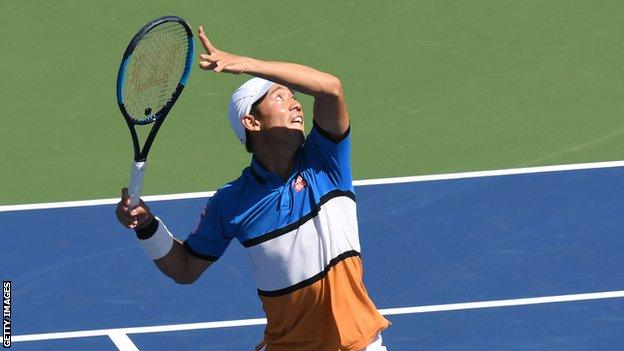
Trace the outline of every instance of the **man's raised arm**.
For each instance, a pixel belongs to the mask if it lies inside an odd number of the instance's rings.
[[[292,63],[260,60],[248,57],[231,54],[215,48],[206,36],[202,26],[199,26],[199,37],[206,52],[200,55],[199,65],[201,69],[238,74],[245,73],[267,79],[286,86],[292,89],[314,97],[314,119],[317,124],[334,139],[342,137],[349,127],[349,117],[342,87],[339,79],[331,74],[325,73],[303,65]]]

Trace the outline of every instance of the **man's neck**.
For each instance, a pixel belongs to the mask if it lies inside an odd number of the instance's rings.
[[[286,147],[274,147],[274,148],[258,145],[254,147],[254,155],[256,159],[266,170],[279,176],[282,181],[286,181],[295,165],[298,148]]]

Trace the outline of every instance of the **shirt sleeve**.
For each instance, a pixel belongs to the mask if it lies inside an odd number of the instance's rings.
[[[342,137],[337,140],[334,139],[314,122],[313,127],[306,140],[304,148],[309,162],[327,174],[328,180],[336,186],[342,189],[352,189],[352,180],[350,160],[350,147],[351,141],[349,128]]]
[[[191,232],[184,243],[185,247],[190,254],[198,258],[206,260],[215,261],[222,256],[231,241],[232,237],[227,237],[223,223],[223,213],[218,191],[213,197],[208,200],[207,204],[201,214],[199,222],[195,230]]]

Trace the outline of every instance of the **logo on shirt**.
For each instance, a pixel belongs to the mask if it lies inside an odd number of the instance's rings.
[[[301,191],[307,186],[307,182],[305,181],[301,175],[298,175],[293,184],[293,186],[296,192],[300,192]]]

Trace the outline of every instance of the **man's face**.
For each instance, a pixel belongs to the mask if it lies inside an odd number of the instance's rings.
[[[261,116],[260,119],[262,124],[261,131],[266,131],[273,128],[277,128],[281,129],[285,128],[304,132],[304,115],[301,105],[296,99],[293,92],[288,88],[282,85],[274,84],[268,91],[265,97],[258,106],[258,111]]]

